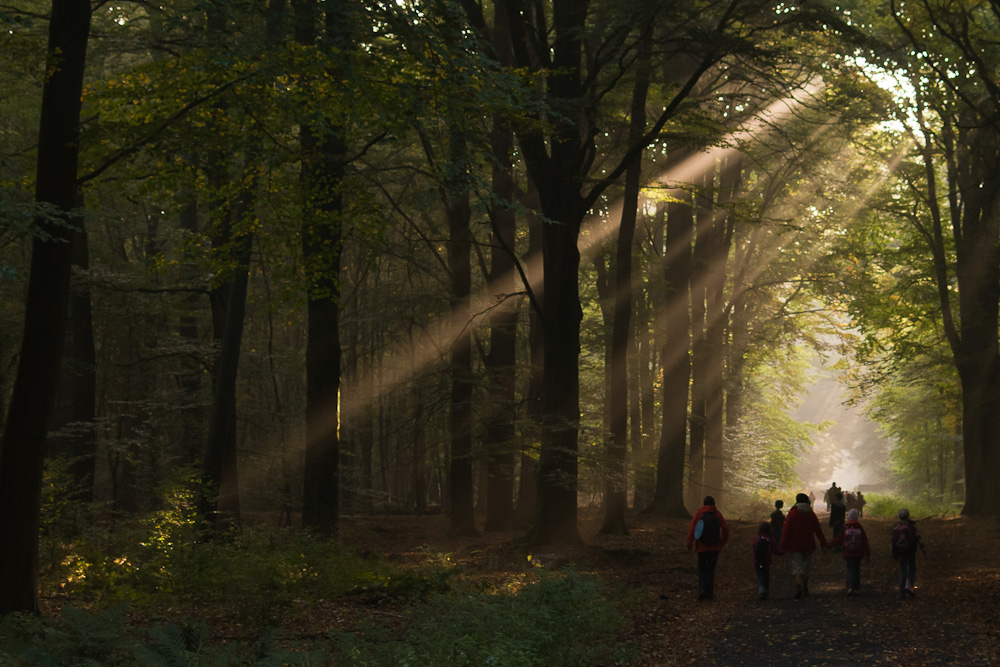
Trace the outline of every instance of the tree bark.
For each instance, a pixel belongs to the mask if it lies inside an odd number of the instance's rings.
[[[307,295],[306,420],[302,524],[322,535],[335,536],[338,532],[340,483],[339,398],[341,370],[339,283],[342,246],[343,187],[346,165],[346,131],[331,119],[321,125],[305,122],[300,125],[300,148],[302,155],[300,182],[303,194],[303,215],[301,231],[303,257],[309,279]],[[327,3],[324,19],[325,31],[331,47],[343,50],[351,48],[352,5],[349,0]],[[319,8],[315,0],[293,1],[296,42],[307,47],[315,47]],[[337,70],[325,74],[336,82],[343,77]]]
[[[452,382],[449,419],[451,448],[450,464],[451,532],[456,535],[473,536],[478,534],[474,516],[474,491],[472,437],[472,394],[473,386],[471,329],[465,326],[453,342],[450,362]],[[449,228],[448,261],[451,284],[451,316],[458,322],[471,322],[470,296],[471,292],[471,211],[468,185],[462,177],[446,184],[446,212]],[[464,174],[467,168],[466,139],[461,130],[453,130],[451,134],[451,172]]]
[[[52,206],[54,216],[37,218],[38,229],[51,237],[46,240],[36,237],[33,243],[20,358],[0,449],[0,534],[5,542],[0,554],[0,614],[19,611],[38,613],[38,545],[42,476],[48,423],[57,387],[65,336],[72,258],[72,226],[83,224],[83,218],[73,212],[78,200],[77,174],[79,151],[79,131],[84,68],[91,20],[91,4],[85,0],[53,0],[47,45],[49,75],[43,86],[36,175],[35,202]]]
[[[506,120],[496,115],[491,139],[493,160],[492,183],[494,202],[492,214],[493,240],[490,256],[491,262],[487,288],[498,304],[490,317],[490,349],[484,361],[489,379],[490,397],[487,408],[486,447],[488,452],[485,530],[507,530],[513,527],[516,518],[514,510],[514,484],[516,441],[516,409],[515,405],[517,324],[519,299],[515,297],[515,264],[514,260],[516,216],[513,208],[515,192],[511,154],[513,150],[513,134]],[[512,60],[509,44],[509,30],[506,26],[506,14],[501,5],[495,6],[495,25],[494,46],[500,63],[509,64]]]
[[[664,322],[664,343],[661,353],[661,364],[663,372],[662,405],[662,425],[657,462],[656,492],[650,510],[666,516],[689,517],[685,504],[685,457],[687,446],[687,422],[689,389],[691,369],[690,354],[691,343],[690,288],[692,264],[693,216],[690,194],[676,190],[673,194],[676,201],[669,203],[666,210],[666,233],[664,263],[664,282],[666,299],[662,307]]]
[[[641,170],[642,150],[626,171],[621,217],[615,257],[614,292],[614,307],[611,348],[609,407],[610,415],[610,440],[608,444],[608,478],[605,494],[605,518],[600,533],[605,534],[627,535],[628,530],[625,518],[627,503],[627,464],[629,384],[628,379],[628,354],[632,345],[631,326],[633,284],[632,253],[641,186]],[[651,30],[653,23],[650,19],[644,27],[641,39],[631,106],[629,146],[640,142],[646,126],[646,101],[650,78]]]

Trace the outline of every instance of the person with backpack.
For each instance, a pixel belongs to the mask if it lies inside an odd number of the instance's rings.
[[[808,583],[811,567],[811,558],[816,549],[815,539],[818,538],[824,548],[828,547],[828,543],[824,535],[818,519],[809,502],[808,496],[802,492],[796,495],[796,503],[787,514],[780,544],[782,551],[790,553],[792,558],[792,570],[796,584],[795,600],[809,595]]]
[[[710,601],[714,599],[714,574],[720,552],[729,538],[729,527],[721,512],[716,508],[713,496],[705,496],[702,507],[695,513],[690,525],[687,537],[687,550],[697,547],[699,580],[698,585],[698,601]]]
[[[774,540],[776,544],[780,544],[782,530],[785,520],[785,516],[782,511],[783,505],[783,500],[779,499],[774,502],[775,509],[770,516],[770,524]]]
[[[916,573],[916,552],[918,547],[926,556],[926,549],[916,527],[915,521],[911,520],[908,508],[901,508],[898,513],[899,522],[893,528],[891,541],[892,557],[899,565],[900,574],[899,593],[900,599],[916,597],[914,589]]]
[[[842,532],[830,541],[830,548],[842,544],[844,558],[847,569],[846,582],[847,595],[852,596],[860,591],[861,579],[861,562],[862,558],[870,562],[870,547],[866,532],[859,522],[859,510],[852,509],[848,512],[846,521]]]
[[[774,555],[783,555],[773,536],[771,522],[761,522],[757,534],[752,544],[753,562],[757,580],[759,599],[766,600],[769,593],[769,578],[770,567]]]

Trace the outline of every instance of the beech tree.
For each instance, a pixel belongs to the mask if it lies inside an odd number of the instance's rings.
[[[0,448],[0,530],[6,545],[0,552],[0,569],[5,573],[0,584],[0,613],[19,611],[38,613],[38,542],[42,476],[48,424],[57,388],[65,334],[72,260],[74,228],[84,223],[78,207],[78,182],[79,132],[84,71],[92,10],[88,0],[54,0],[49,21],[47,75],[44,83],[38,137],[35,201],[39,205],[25,308],[25,323],[18,368]]]

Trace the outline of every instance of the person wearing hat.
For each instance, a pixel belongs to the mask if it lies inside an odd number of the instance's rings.
[[[729,527],[721,512],[716,508],[713,496],[705,496],[702,507],[695,513],[690,525],[687,537],[687,549],[691,550],[693,546],[697,546],[699,580],[698,585],[698,601],[710,601],[714,599],[714,574],[719,555],[729,537]]]
[[[816,515],[812,508],[807,495],[799,492],[796,497],[796,503],[787,514],[781,539],[781,549],[791,555],[792,569],[796,584],[795,599],[810,595],[808,587],[812,556],[816,549],[815,537],[825,549],[829,546]]]
[[[867,535],[859,520],[859,511],[853,508],[846,514],[846,522],[841,533],[833,538],[829,543],[831,548],[838,545],[843,544],[843,553],[847,570],[846,581],[846,594],[851,597],[860,591],[861,581],[861,562],[862,558],[870,561],[870,547]]]

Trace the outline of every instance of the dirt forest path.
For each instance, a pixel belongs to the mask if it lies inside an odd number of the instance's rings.
[[[811,597],[795,600],[788,556],[778,557],[772,569],[770,599],[758,601],[749,548],[760,519],[732,519],[721,506],[732,530],[730,539],[719,560],[714,601],[697,603],[696,555],[685,548],[688,521],[629,514],[629,536],[598,536],[601,518],[598,511],[581,511],[580,531],[585,543],[579,548],[534,550],[530,562],[515,541],[522,533],[483,534],[480,538],[454,539],[443,537],[444,517],[386,517],[349,539],[402,560],[437,550],[445,551],[471,577],[502,575],[542,565],[556,570],[570,563],[578,572],[600,576],[616,599],[623,600],[627,623],[620,639],[638,645],[642,667],[685,665],[736,667],[747,666],[933,665],[1000,666],[1000,522],[994,519],[916,517],[928,554],[918,555],[917,598],[898,600],[898,569],[889,555],[889,537],[894,520],[863,518],[872,546],[872,560],[862,566],[862,593],[852,597],[845,596],[845,566],[840,552],[816,553],[810,583]],[[825,535],[832,534],[821,514]]]
[[[883,665],[1000,665],[997,603],[1000,599],[1000,566],[996,523],[991,521],[988,528],[966,519],[920,521],[919,526],[928,546],[927,557],[918,554],[917,599],[898,599],[898,569],[889,555],[890,520],[869,518],[862,521],[872,544],[872,558],[862,566],[862,593],[848,598],[845,592],[845,566],[842,554],[834,551],[815,553],[808,597],[795,601],[789,557],[777,557],[771,573],[771,594],[767,601],[758,600],[749,551],[758,522],[731,521],[731,537],[719,560],[714,601],[696,602],[696,556],[684,548],[686,522],[666,521],[636,527],[635,532],[661,532],[666,539],[653,541],[663,552],[651,552],[647,571],[651,586],[646,598],[650,608],[645,617],[634,616],[633,640],[642,644],[642,665],[796,666]]]

